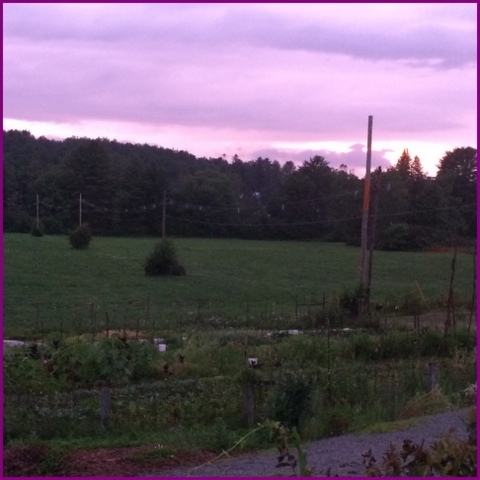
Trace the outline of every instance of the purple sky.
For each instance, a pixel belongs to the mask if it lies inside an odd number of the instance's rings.
[[[398,159],[405,147],[412,156],[418,155],[429,174],[436,174],[436,165],[447,150],[464,146],[476,147],[477,115],[476,67],[477,43],[477,4],[133,4],[4,4],[4,60],[3,113],[4,129],[28,129],[32,134],[56,138],[72,136],[103,137],[136,143],[147,143],[191,152],[198,156],[217,157],[225,154],[228,160],[236,153],[245,162],[264,155],[273,160],[301,162],[316,154],[323,155],[333,168],[345,164],[359,176],[364,172],[368,116],[373,115],[373,146],[372,167],[387,166]]]

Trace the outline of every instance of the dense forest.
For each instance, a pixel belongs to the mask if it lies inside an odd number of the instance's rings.
[[[50,140],[44,137],[36,138],[26,131],[11,130],[3,132],[4,164],[3,198],[4,232],[30,232],[38,219],[46,234],[63,234],[80,223],[87,223],[95,235],[161,236],[164,228],[167,236],[228,237],[255,239],[318,239],[359,245],[362,219],[364,180],[348,172],[348,167],[333,168],[323,156],[306,159],[299,167],[290,161],[283,164],[266,158],[245,161],[235,156],[228,161],[224,158],[198,158],[190,153],[143,144],[122,143],[105,139],[71,138],[61,141]],[[477,183],[476,149],[462,146],[447,152],[439,161],[436,177],[429,177],[424,173],[419,157],[412,158],[406,149],[395,165],[385,171],[372,171],[370,213],[374,227],[376,248],[388,250],[409,250],[435,246],[472,243],[476,237],[476,209]]]

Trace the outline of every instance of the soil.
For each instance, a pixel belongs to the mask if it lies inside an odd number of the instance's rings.
[[[225,477],[230,476],[272,476],[275,471],[275,453],[260,452],[232,454],[228,459],[213,462],[198,469],[194,468],[205,464],[217,457],[217,453],[206,451],[198,451],[170,452],[158,445],[139,446],[118,448],[105,448],[93,450],[77,450],[60,459],[54,455],[44,446],[14,446],[3,449],[4,469],[3,476],[10,477],[54,476],[71,477],[120,477],[149,476],[153,477],[194,476]],[[417,419],[416,425],[404,431],[379,434],[358,435],[349,434],[313,442],[306,446],[309,464],[319,476],[326,471],[327,467],[335,467],[333,473],[342,476],[362,476],[361,453],[368,447],[373,447],[376,454],[382,454],[390,441],[397,443],[408,437],[414,441],[420,442],[424,440],[429,444],[453,427],[461,437],[465,436],[465,426],[462,421],[466,416],[468,409],[460,411],[443,413]]]
[[[168,455],[166,459],[150,454],[155,451],[155,445],[140,446],[116,448],[104,448],[92,450],[77,450],[60,459],[55,464],[55,458],[49,451],[48,447],[40,446],[16,446],[5,448],[3,452],[4,477],[24,477],[47,476],[72,477],[130,477],[141,476],[147,471],[159,471],[169,468],[200,465],[211,460],[218,455],[209,451],[186,452],[177,452],[172,456]]]

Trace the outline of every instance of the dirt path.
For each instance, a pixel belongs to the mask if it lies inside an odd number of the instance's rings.
[[[426,446],[430,446],[438,439],[452,428],[456,429],[455,434],[459,439],[467,436],[465,425],[463,422],[469,409],[464,409],[457,411],[437,414],[420,418],[416,422],[414,426],[402,431],[378,434],[348,434],[313,442],[305,446],[308,466],[314,469],[315,476],[325,476],[329,467],[331,475],[348,476],[363,476],[362,453],[370,448],[379,461],[391,441],[400,448],[404,439],[409,439],[417,443],[424,441]],[[289,475],[292,471],[285,468],[275,469],[276,461],[276,452],[250,454],[235,458],[222,460],[197,468],[188,467],[184,468],[164,469],[154,472],[146,472],[141,476],[152,477],[159,476],[166,477],[185,476],[200,477],[225,477],[238,476],[242,477],[259,476]]]
[[[19,477],[57,476],[66,477],[193,477],[270,476],[289,475],[293,472],[287,468],[275,469],[277,455],[273,452],[243,453],[234,452],[233,456],[225,460],[214,460],[219,456],[212,452],[177,452],[171,456],[160,457],[151,455],[154,445],[117,448],[103,448],[92,450],[76,450],[58,463],[58,469],[55,468],[55,459],[45,446],[19,446],[5,448],[3,453],[4,477]],[[304,445],[307,455],[307,465],[314,469],[315,476],[325,476],[327,469],[331,467],[331,475],[348,476],[363,476],[362,453],[370,448],[379,460],[391,441],[399,447],[407,437],[416,442],[425,441],[425,445],[429,446],[451,428],[456,428],[458,437],[466,437],[466,429],[462,420],[470,409],[468,409],[419,418],[414,426],[402,431],[382,434],[369,434],[365,435],[349,434],[317,441]],[[46,463],[48,467],[48,472],[44,470]],[[203,465],[213,460],[213,464]]]

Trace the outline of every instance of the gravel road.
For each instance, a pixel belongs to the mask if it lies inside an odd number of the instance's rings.
[[[362,462],[362,453],[371,448],[378,462],[391,442],[401,448],[404,439],[409,439],[418,443],[424,442],[425,446],[430,446],[452,427],[456,429],[455,436],[459,438],[467,437],[466,428],[463,422],[469,409],[458,410],[458,411],[442,413],[418,418],[414,426],[401,431],[377,434],[346,434],[341,436],[320,440],[305,444],[304,448],[307,454],[307,463],[309,467],[314,469],[315,476],[325,476],[327,469],[331,468],[330,475],[349,476],[364,476],[364,470]],[[142,475],[146,477],[154,476],[159,477],[244,477],[288,475],[292,472],[287,466],[275,470],[276,460],[276,453],[271,451],[243,455],[233,458],[219,459],[215,463],[196,468],[178,468]]]

